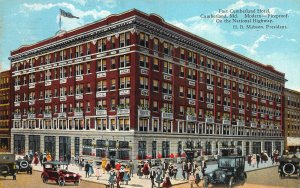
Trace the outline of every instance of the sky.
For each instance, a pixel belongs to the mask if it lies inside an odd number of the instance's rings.
[[[117,14],[135,8],[147,13],[154,13],[160,15],[165,21],[199,36],[264,64],[272,65],[276,69],[284,73],[287,79],[286,86],[288,88],[300,91],[300,34],[299,30],[300,20],[300,3],[296,0],[268,0],[270,1],[246,0],[51,0],[0,0],[0,71],[9,69],[10,65],[8,58],[10,55],[10,51],[16,49],[22,45],[31,44],[50,37],[54,36],[59,29],[59,9],[62,9],[75,15],[81,18],[79,19],[62,18],[62,29],[67,31],[84,25],[106,17],[111,14]],[[212,19],[202,18],[202,15],[209,15],[219,13],[219,9],[226,10],[268,9],[272,15],[289,15],[285,18],[280,19],[272,18],[273,22],[272,25],[285,25],[287,29],[233,29],[233,23],[216,23],[216,19]],[[240,19],[245,14],[238,14]],[[268,15],[264,13],[260,15]]]

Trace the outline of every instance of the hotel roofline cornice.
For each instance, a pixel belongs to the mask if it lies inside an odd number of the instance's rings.
[[[95,40],[99,37],[115,33],[115,30],[119,30],[119,32],[125,28],[132,28],[135,32],[135,28],[142,27],[148,30],[153,34],[158,35],[162,38],[166,38],[174,44],[178,43],[183,46],[189,49],[196,51],[200,50],[203,54],[211,56],[222,61],[229,62],[229,61],[234,62],[236,66],[246,68],[251,71],[258,71],[269,76],[272,79],[276,79],[282,82],[286,81],[283,74],[275,70],[273,70],[277,73],[267,70],[262,67],[258,65],[240,59],[231,55],[225,53],[221,51],[210,46],[193,39],[187,37],[174,31],[141,17],[141,16],[136,15],[117,21],[110,25],[106,25],[102,27],[95,29],[70,37],[37,48],[11,56],[10,59],[13,64],[15,60],[16,61],[20,61],[20,59],[24,59],[37,56],[42,54],[48,52],[63,48],[71,44],[76,44],[86,40]],[[248,59],[248,58],[210,42],[204,39],[199,37],[192,34],[194,36],[203,41],[211,44],[242,57]],[[176,29],[180,29],[165,22],[162,20],[163,23]],[[181,30],[189,35],[192,35],[186,31]]]

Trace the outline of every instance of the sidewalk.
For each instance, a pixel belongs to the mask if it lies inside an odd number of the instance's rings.
[[[71,164],[68,166],[68,170],[74,172],[78,173],[82,176],[81,180],[86,181],[93,182],[105,185],[108,185],[108,178],[109,178],[108,174],[102,174],[98,181],[95,175],[95,174],[87,178],[85,176],[85,172],[84,170],[80,171],[78,166],[74,165],[75,164]],[[143,176],[140,180],[136,174],[134,174],[134,175],[128,183],[128,185],[121,185],[121,187],[129,188],[144,187],[150,188],[151,186],[151,182],[150,178],[146,179]],[[187,183],[187,181],[177,180],[171,179],[171,181],[173,185],[177,185],[185,183]],[[34,164],[32,164],[33,170],[38,171],[42,171],[43,169],[41,165],[39,163],[36,167]]]

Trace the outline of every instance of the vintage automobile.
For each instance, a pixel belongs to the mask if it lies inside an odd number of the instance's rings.
[[[63,186],[66,184],[64,183],[73,183],[77,186],[79,185],[81,177],[79,174],[71,172],[67,170],[68,164],[67,162],[51,161],[47,162],[46,161],[43,165],[43,171],[41,175],[41,176],[43,183],[47,183],[49,181],[55,181],[58,185]]]
[[[203,179],[203,184],[205,188],[210,184],[224,184],[228,185],[229,188],[233,187],[233,185],[238,184],[244,184],[246,180],[247,176],[245,170],[245,158],[240,156],[230,156],[226,157],[220,157],[218,160],[218,169],[208,173],[206,173]]]
[[[279,158],[279,162],[278,171],[280,178],[284,178],[286,176],[297,175],[299,180],[300,178],[300,157],[294,154],[290,154],[288,155],[282,156]]]
[[[14,181],[15,179],[16,181],[16,167],[15,158],[15,154],[10,154],[6,153],[4,154],[0,154],[0,176],[6,177],[7,176],[12,176]]]
[[[26,172],[28,174],[32,174],[32,170],[31,161],[27,159],[19,159],[17,160],[16,161],[16,171],[17,173],[22,172]]]

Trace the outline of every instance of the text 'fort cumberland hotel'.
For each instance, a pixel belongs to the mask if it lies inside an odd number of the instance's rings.
[[[31,151],[51,152],[57,158],[66,154],[77,155],[88,155],[116,157],[121,159],[162,158],[173,156],[181,156],[186,150],[199,151],[207,155],[235,153],[241,155],[252,153],[259,153],[263,150],[283,149],[282,127],[284,74],[275,70],[272,66],[263,65],[169,24],[157,15],[143,13],[137,10],[133,10],[117,15],[112,15],[104,19],[67,32],[59,32],[56,36],[31,45],[23,46],[11,52],[11,64],[14,86],[13,125],[11,139],[12,151],[19,153]]]

